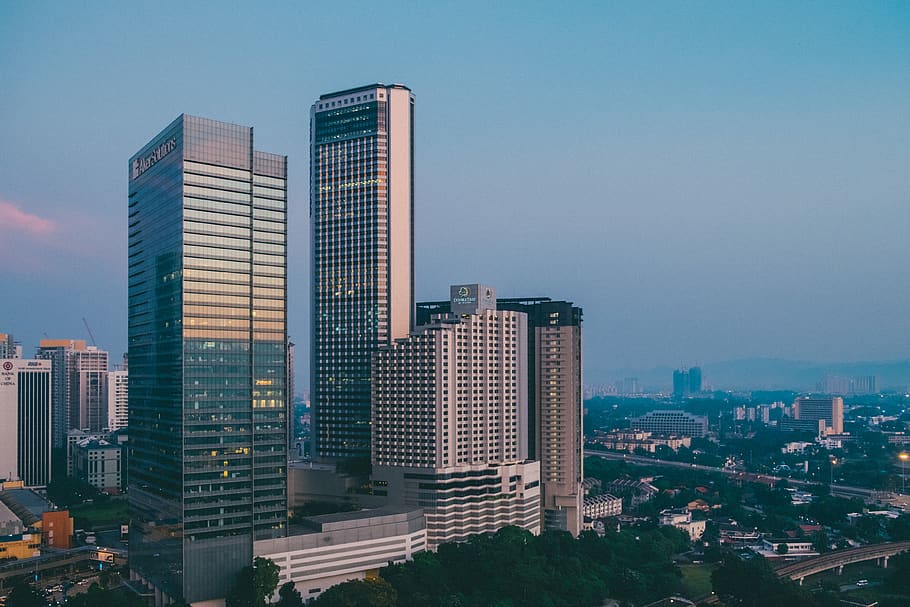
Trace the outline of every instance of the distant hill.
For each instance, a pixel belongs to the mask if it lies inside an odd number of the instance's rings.
[[[818,382],[827,374],[846,377],[874,375],[879,377],[880,390],[910,391],[910,360],[867,362],[822,363],[768,358],[748,358],[744,359],[701,364],[706,385],[722,390],[736,389],[747,390],[765,389],[772,390],[788,389],[803,390],[814,390]],[[627,377],[637,377],[640,385],[647,390],[671,390],[673,367],[663,366],[645,370],[622,369],[605,372],[602,377],[609,378],[606,382]]]

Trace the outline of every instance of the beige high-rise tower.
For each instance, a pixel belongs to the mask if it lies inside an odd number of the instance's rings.
[[[582,309],[567,301],[555,301],[547,297],[497,298],[496,305],[497,310],[522,312],[527,315],[528,336],[527,361],[527,388],[528,398],[527,427],[529,460],[539,460],[541,473],[541,521],[544,530],[565,530],[577,536],[582,527],[583,434]],[[455,299],[448,301],[422,302],[417,304],[417,324],[425,324],[434,315],[458,312]],[[468,301],[474,296],[471,285],[463,285]]]
[[[391,503],[423,508],[426,519],[428,545],[432,548],[444,542],[463,540],[471,534],[494,532],[505,525],[516,525],[536,533],[541,529],[539,463],[528,459],[527,354],[527,316],[521,312],[496,310],[495,290],[477,284],[452,286],[451,313],[436,317],[414,334],[374,354],[372,463],[374,494],[386,495]]]

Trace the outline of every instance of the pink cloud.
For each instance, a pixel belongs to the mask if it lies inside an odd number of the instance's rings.
[[[55,231],[57,226],[54,221],[47,219],[25,212],[12,203],[0,200],[0,231],[5,232],[24,232],[30,235],[37,236],[49,235]]]

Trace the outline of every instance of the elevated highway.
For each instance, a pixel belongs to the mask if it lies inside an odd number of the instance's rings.
[[[825,483],[806,481],[764,474],[760,474],[698,464],[665,460],[634,455],[626,453],[585,449],[584,457],[598,457],[611,460],[624,461],[631,464],[681,468],[721,474],[743,482],[753,483],[774,484],[783,480],[793,487],[805,488],[812,486],[824,485]],[[867,488],[835,484],[831,485],[832,495],[862,499],[867,502],[874,502],[881,492]]]
[[[838,569],[838,573],[843,572],[843,567],[850,564],[872,560],[881,561],[883,567],[887,567],[889,558],[896,555],[910,550],[910,541],[900,541],[864,546],[857,548],[841,550],[795,562],[785,564],[775,569],[778,576],[799,581],[801,585],[805,577],[833,569]]]
[[[899,541],[865,546],[857,548],[842,550],[794,562],[784,564],[776,568],[775,572],[778,576],[803,583],[804,578],[833,569],[838,569],[838,573],[842,573],[844,567],[851,564],[872,560],[880,561],[883,567],[887,567],[889,558],[896,555],[910,550],[910,541]],[[705,604],[717,604],[721,602],[719,597],[712,593],[696,598],[695,602],[700,605]]]

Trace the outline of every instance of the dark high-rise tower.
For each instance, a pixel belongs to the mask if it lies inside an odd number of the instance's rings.
[[[287,381],[286,278],[286,157],[253,150],[253,129],[182,114],[129,160],[129,381],[131,570],[165,597],[197,602],[225,597],[238,572],[253,561],[253,540],[286,534]]]
[[[414,98],[407,86],[375,84],[321,96],[311,108],[311,182],[310,207],[312,255],[311,398],[313,409],[314,456],[331,459],[370,458],[371,355],[380,347],[390,345],[394,339],[407,337],[414,325],[413,272]]]
[[[688,369],[678,369],[673,371],[673,393],[675,398],[680,399],[689,396],[690,390],[690,382]]]
[[[703,377],[701,368],[696,366],[697,367],[692,367],[688,370],[689,386],[689,392],[692,394],[696,394],[702,392],[703,388]]]

